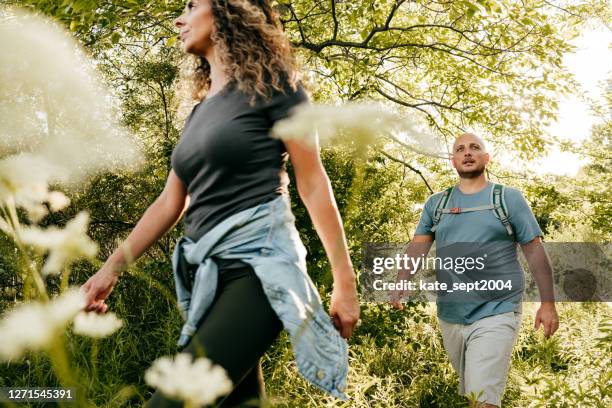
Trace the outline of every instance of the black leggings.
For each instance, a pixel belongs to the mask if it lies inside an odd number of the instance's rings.
[[[244,267],[219,269],[219,280],[214,302],[201,321],[196,334],[181,352],[188,353],[194,356],[205,356],[225,368],[234,385],[233,391],[228,395],[220,398],[217,402],[219,407],[236,407],[259,406],[265,395],[260,359],[282,330],[282,324],[271,307],[263,291],[260,280],[246,263]],[[145,407],[182,407],[183,403],[167,398],[157,391],[147,403]]]

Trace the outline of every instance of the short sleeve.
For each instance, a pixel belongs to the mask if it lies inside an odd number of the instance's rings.
[[[294,107],[302,103],[309,102],[309,97],[300,81],[296,86],[296,90],[291,89],[288,85],[284,93],[276,91],[273,95],[271,100],[267,104],[266,109],[269,117],[272,123],[285,118],[289,116]]]
[[[178,143],[174,148],[171,154],[170,163],[171,167],[175,172],[175,173],[183,183],[186,187],[188,183],[186,182],[184,177],[183,168],[180,155],[178,151]],[[198,103],[192,107],[191,111],[185,120],[183,127],[183,131],[186,129],[195,113],[200,103]],[[181,134],[181,140],[182,138],[182,132]],[[179,142],[180,145],[180,139]]]
[[[199,102],[193,106],[189,114],[185,120],[183,127],[183,129],[189,124],[197,109],[201,102]]]
[[[530,207],[520,191],[513,188],[505,187],[505,200],[508,214],[508,218],[512,226],[516,236],[516,240],[521,244],[531,242],[534,238],[544,236]]]
[[[433,207],[435,204],[437,195],[432,195],[426,202],[423,209],[419,222],[415,231],[415,235],[435,235],[431,230],[433,226]]]

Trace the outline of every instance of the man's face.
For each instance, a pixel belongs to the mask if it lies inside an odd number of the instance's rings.
[[[457,171],[458,175],[462,178],[475,178],[480,176],[484,171],[489,160],[489,155],[486,151],[484,144],[479,138],[471,134],[465,134],[456,139],[453,148],[453,153],[451,159],[453,166]]]

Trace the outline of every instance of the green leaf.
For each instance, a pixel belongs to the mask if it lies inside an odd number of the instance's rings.
[[[520,20],[522,24],[527,25],[525,26],[530,26],[534,25],[534,21],[531,19],[527,17],[525,17]]]
[[[467,8],[466,13],[469,17],[473,17],[474,15],[482,10],[480,6],[471,2],[472,1],[463,0],[462,2]]]
[[[172,36],[167,39],[165,44],[167,47],[171,47],[174,46],[177,40],[177,36]]]
[[[117,44],[119,42],[120,38],[120,34],[118,32],[114,32],[111,37],[111,40],[112,44]]]
[[[365,39],[369,34],[371,30],[371,28],[367,26],[365,26],[360,32],[361,39]]]

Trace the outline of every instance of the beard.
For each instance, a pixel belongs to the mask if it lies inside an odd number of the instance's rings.
[[[469,179],[473,179],[478,177],[483,174],[483,173],[485,169],[485,165],[483,163],[483,165],[468,171],[463,171],[457,170],[457,172],[460,178]]]

